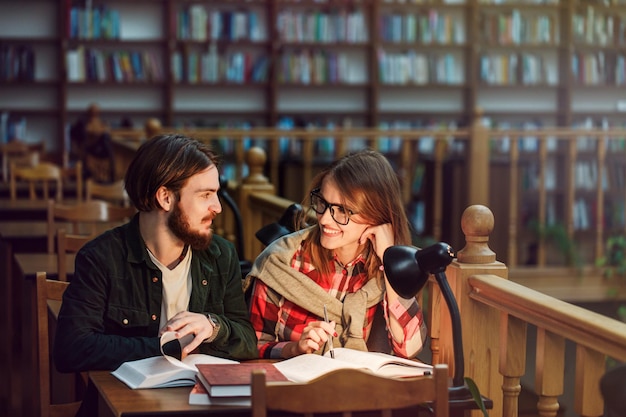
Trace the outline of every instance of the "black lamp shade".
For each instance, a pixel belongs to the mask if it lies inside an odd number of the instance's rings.
[[[454,257],[453,251],[449,245],[442,242],[440,242],[420,250],[411,246],[391,246],[384,253],[383,258],[383,262],[388,282],[398,295],[404,298],[410,298],[414,296],[426,285],[429,275],[444,271],[447,266],[451,263]]]
[[[383,258],[383,262],[387,279],[391,286],[400,297],[405,298],[410,298],[416,295],[426,284],[428,280],[429,274],[421,270],[417,262],[416,255],[419,249],[409,246],[390,246],[384,253]]]

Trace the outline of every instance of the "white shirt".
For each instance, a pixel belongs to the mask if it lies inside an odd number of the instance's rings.
[[[187,311],[191,294],[192,284],[190,269],[192,256],[192,250],[187,247],[185,257],[171,270],[156,259],[149,249],[148,253],[151,259],[162,272],[163,292],[161,310],[160,329],[176,314],[182,311]]]

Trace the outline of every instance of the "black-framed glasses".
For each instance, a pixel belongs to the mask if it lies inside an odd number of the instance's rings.
[[[351,216],[358,213],[353,212],[352,210],[348,209],[343,206],[329,203],[321,197],[319,193],[320,189],[316,188],[310,194],[310,206],[316,213],[322,215],[328,209],[330,209],[330,215],[335,222],[341,225],[348,225]]]

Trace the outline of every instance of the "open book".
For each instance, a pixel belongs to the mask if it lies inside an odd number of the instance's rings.
[[[335,359],[330,358],[328,351],[324,356],[313,354],[300,355],[274,364],[289,380],[296,382],[307,382],[334,370],[346,368],[353,368],[367,370],[375,374],[387,377],[398,378],[418,376],[432,372],[432,366],[418,361],[394,356],[385,353],[361,351],[345,348],[334,348]]]
[[[123,363],[112,374],[131,388],[133,389],[148,388],[156,388],[180,386],[192,386],[196,383],[197,364],[218,364],[239,363],[236,361],[203,354],[191,354],[184,358],[182,361],[170,355],[164,354],[163,345],[176,339],[173,332],[165,332],[160,339],[161,351],[162,355]]]

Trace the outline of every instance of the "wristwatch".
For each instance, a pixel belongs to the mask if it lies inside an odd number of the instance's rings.
[[[214,341],[217,336],[220,329],[220,324],[218,320],[215,316],[210,313],[205,313],[205,315],[213,327],[213,331],[211,335],[206,339],[202,342],[205,343],[210,343]]]

